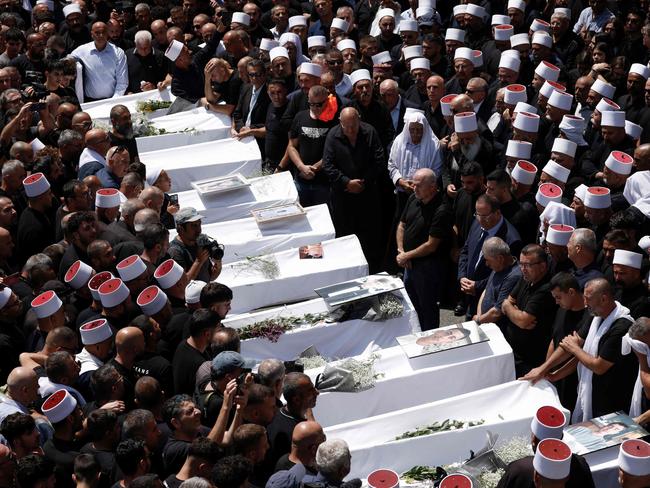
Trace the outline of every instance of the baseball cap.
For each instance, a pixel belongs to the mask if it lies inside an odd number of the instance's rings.
[[[192,207],[183,207],[177,211],[174,217],[175,223],[177,225],[184,224],[190,222],[194,222],[202,219],[204,217],[198,213],[196,209]]]
[[[238,368],[245,369],[252,369],[256,363],[254,360],[247,360],[239,353],[232,351],[223,351],[216,356],[212,361],[211,372],[212,376],[217,377],[221,377],[233,371]]]

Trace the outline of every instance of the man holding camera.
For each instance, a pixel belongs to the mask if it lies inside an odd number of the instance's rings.
[[[217,242],[202,233],[201,222],[203,216],[191,207],[185,207],[178,210],[174,217],[176,228],[178,235],[171,241],[168,252],[171,258],[181,265],[190,280],[197,280],[208,282],[215,280],[219,276],[222,267],[221,260],[223,256],[223,247],[218,245]]]

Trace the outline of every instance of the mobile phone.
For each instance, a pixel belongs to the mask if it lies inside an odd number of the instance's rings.
[[[236,380],[237,388],[237,395],[242,395],[243,391],[242,386],[244,385],[247,374],[251,371],[246,370],[239,375]]]
[[[33,112],[39,112],[44,109],[45,109],[46,105],[44,102],[36,102],[31,105],[30,110]]]
[[[169,196],[169,205],[178,206],[179,203],[178,196],[177,194],[172,194],[170,195]]]

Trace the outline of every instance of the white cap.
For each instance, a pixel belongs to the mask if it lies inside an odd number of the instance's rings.
[[[461,29],[453,28],[448,28],[445,33],[445,41],[455,41],[463,43],[465,42],[465,31]]]
[[[184,271],[182,267],[177,262],[172,259],[168,259],[159,265],[155,271],[154,276],[163,290],[169,289],[173,286],[182,278]]]
[[[575,142],[565,139],[559,138],[555,138],[551,151],[569,156],[574,159],[577,148],[577,144]]]
[[[296,26],[304,26],[306,27],[308,25],[306,16],[301,15],[297,15],[289,17],[288,22],[288,29],[290,29]]]
[[[405,60],[413,59],[414,58],[423,56],[423,50],[421,45],[415,45],[411,46],[407,46],[402,49],[402,52]]]
[[[50,189],[50,185],[47,179],[44,174],[39,172],[40,173],[35,173],[27,177],[23,180],[23,185],[25,190],[25,194],[30,198],[34,198],[39,196],[45,193]]]
[[[546,207],[552,200],[559,203],[561,202],[562,194],[563,193],[560,187],[552,183],[544,183],[539,186],[535,199],[542,207]]]
[[[630,439],[623,442],[620,447],[618,459],[618,465],[621,470],[628,475],[640,477],[650,475],[650,444],[640,439]]]
[[[454,116],[454,124],[455,132],[460,133],[467,133],[477,131],[477,123],[476,114],[473,112],[463,112]]]
[[[447,475],[443,478],[437,488],[473,488],[474,486],[472,480],[467,476],[463,474],[459,473],[455,473]]]
[[[570,170],[560,165],[553,160],[549,160],[542,170],[542,172],[563,183],[567,182],[570,172]]]
[[[452,116],[453,114],[451,110],[451,103],[455,98],[458,94],[447,94],[440,99],[441,112],[443,116]]]
[[[615,127],[620,128],[625,128],[625,111],[606,111],[602,113],[601,126]]]
[[[82,14],[82,11],[79,4],[68,4],[62,9],[65,18],[70,15],[76,13]]]
[[[129,290],[120,278],[113,278],[102,283],[98,289],[99,296],[103,307],[108,308],[116,307],[118,305],[124,302],[128,297],[130,293]]]
[[[586,191],[584,201],[584,205],[589,208],[596,209],[606,209],[611,207],[611,197],[609,188],[603,187],[598,186],[596,187],[589,187]]]
[[[368,70],[364,69],[357,69],[350,74],[350,80],[353,87],[357,82],[361,81],[366,80],[372,81],[372,79]]]
[[[525,102],[518,102],[515,106],[513,113],[527,112],[535,114],[537,113],[537,108]]]
[[[430,63],[429,59],[422,57],[420,58],[415,58],[411,60],[410,64],[410,68],[411,72],[417,69],[423,69],[429,71],[430,69]]]
[[[97,191],[95,197],[95,204],[96,208],[112,208],[119,207],[121,202],[120,197],[120,193],[118,189],[112,188],[104,188]]]
[[[466,13],[467,9],[467,5],[465,4],[460,4],[453,7],[453,13],[454,17],[458,15],[463,15]]]
[[[113,336],[112,330],[107,320],[102,318],[101,318],[88,322],[87,322],[80,326],[80,330],[81,340],[83,345],[92,345],[100,343],[108,339]]]
[[[248,26],[250,25],[250,17],[248,14],[241,12],[235,12],[232,14],[231,21],[232,23],[236,23]]]
[[[93,268],[80,260],[76,260],[70,267],[64,276],[64,281],[67,285],[76,290],[86,285],[92,276],[93,272]]]
[[[433,8],[429,7],[419,6],[416,10],[415,15],[419,26],[433,26],[434,22],[434,12]]]
[[[511,47],[514,48],[517,46],[522,45],[530,45],[530,40],[528,34],[524,33],[520,33],[522,34],[516,34],[512,36],[511,35],[510,41]]]
[[[483,55],[482,51],[478,50],[473,50],[473,55],[472,62],[475,68],[479,68],[483,66]]]
[[[520,10],[521,12],[525,12],[526,7],[526,3],[522,0],[509,0],[507,5],[507,9],[508,9],[512,8]]]
[[[598,103],[594,109],[597,110],[602,114],[608,111],[620,111],[620,106],[611,100],[607,98],[603,97]]]
[[[604,97],[611,99],[614,96],[616,88],[612,85],[602,80],[596,79],[590,88],[593,91]]]
[[[535,44],[542,45],[550,49],[552,46],[553,41],[551,36],[545,31],[538,31],[533,34],[531,44]]]
[[[505,87],[504,96],[504,103],[510,105],[515,105],[520,102],[525,102],[527,99],[526,86],[519,84],[510,84]]]
[[[572,13],[571,9],[567,8],[560,7],[556,7],[553,12],[553,15],[557,14],[565,17],[570,20],[572,17]]]
[[[613,264],[618,265],[622,265],[631,267],[640,270],[642,266],[643,255],[639,253],[634,252],[621,249],[616,249],[614,255]]]
[[[390,64],[392,63],[392,59],[390,55],[389,51],[383,51],[371,57],[374,66],[385,64]]]
[[[147,271],[147,267],[143,260],[137,255],[131,255],[118,263],[116,267],[118,273],[121,279],[125,282],[131,281],[137,278]]]
[[[633,166],[634,161],[632,157],[626,153],[621,151],[612,151],[605,161],[605,166],[615,173],[626,176],[631,174]]]
[[[565,92],[561,92],[554,89],[548,100],[548,104],[558,109],[566,111],[570,111],[573,101],[573,95]]]
[[[569,240],[572,234],[575,229],[571,226],[562,224],[551,224],[548,229],[546,235],[546,242],[560,246],[567,246]]]
[[[519,183],[523,185],[532,185],[536,177],[537,171],[537,167],[531,163],[527,161],[523,160],[519,160],[516,164],[511,173],[511,178]]]
[[[560,69],[556,66],[546,61],[541,61],[535,69],[535,73],[546,80],[557,82],[560,74]]]
[[[645,235],[641,238],[638,243],[639,248],[640,248],[646,252],[647,252],[650,247],[650,236]]]
[[[281,46],[277,46],[270,50],[269,54],[271,63],[275,58],[282,57],[289,59],[289,55],[287,50],[286,48]]]
[[[259,50],[269,51],[274,48],[279,46],[279,42],[277,40],[265,38],[261,38]]]
[[[553,439],[561,439],[563,436],[563,429],[567,421],[565,414],[556,407],[547,405],[539,408],[532,420],[531,425],[531,431],[538,440]],[[572,230],[574,229],[569,226],[563,226],[568,227]]]
[[[518,73],[520,68],[521,62],[519,56],[516,57],[511,55],[506,51],[501,53],[500,59],[498,67],[501,68],[506,68]]]
[[[191,280],[188,284],[185,289],[185,302],[188,304],[195,304],[200,302],[200,298],[201,292],[206,285],[206,283],[200,280]]]
[[[167,48],[165,52],[166,57],[174,63],[181,53],[184,46],[184,44],[177,40],[172,40],[172,41]]]
[[[468,60],[474,64],[474,54],[472,49],[465,47],[460,47],[455,50],[454,55],[454,60],[459,59],[464,59]]]
[[[628,136],[635,140],[639,140],[643,131],[643,127],[628,120],[625,120],[625,131]]]
[[[642,64],[638,63],[633,63],[629,69],[629,73],[634,73],[638,74],[647,80],[650,76],[650,68]]]
[[[12,292],[11,288],[10,288],[6,286],[0,290],[0,310],[4,308],[7,304],[11,296]]]
[[[400,484],[398,475],[395,471],[388,469],[377,469],[370,473],[367,477],[367,483],[370,488],[399,488]]]
[[[401,20],[399,24],[399,32],[418,32],[418,25],[416,20]]]
[[[520,159],[524,160],[528,160],[531,158],[532,150],[532,143],[525,141],[519,141],[510,139],[507,144],[506,151],[506,156],[508,157]],[[531,164],[536,174],[537,168]]]
[[[383,8],[378,10],[377,15],[377,19],[380,20],[384,17],[390,17],[395,18],[395,12],[393,9],[387,8]]]
[[[495,25],[494,32],[494,39],[497,41],[509,41],[511,36],[514,34],[514,27],[511,25],[505,24]]]
[[[31,305],[38,319],[43,319],[54,315],[63,305],[61,301],[54,291],[50,290],[42,293],[32,300]]]
[[[320,78],[322,74],[322,67],[320,64],[304,62],[300,66],[300,74],[304,74]]]
[[[36,138],[32,140],[30,144],[32,148],[34,154],[35,154],[42,149],[46,147],[46,146],[40,139]]]
[[[493,14],[491,20],[491,25],[494,26],[506,25],[510,25],[511,21],[510,17],[506,15]],[[496,40],[496,35],[495,38]]]
[[[543,32],[548,33],[550,30],[550,24],[542,19],[535,18],[531,24],[530,29],[532,31],[536,34],[539,32]],[[535,35],[533,35],[533,39],[532,43],[540,43],[535,41]],[[551,40],[552,43],[552,37]],[[551,46],[546,46],[549,47]]]
[[[349,24],[346,20],[339,18],[333,18],[331,22],[331,28],[335,28],[340,30],[344,32],[347,32],[349,28]]]
[[[568,477],[570,472],[572,453],[568,445],[559,439],[547,439],[540,442],[537,447],[533,460],[533,465],[536,473],[545,478],[552,480],[562,480]]]
[[[356,44],[354,40],[350,39],[343,39],[337,43],[337,48],[341,51],[345,50],[346,49],[351,49],[355,51],[356,53],[357,49]],[[324,40],[324,35],[323,37]]]
[[[60,422],[72,414],[77,407],[77,401],[66,389],[61,389],[56,391],[46,399],[41,408],[43,413],[52,424]]]
[[[168,296],[157,286],[153,285],[144,289],[138,296],[136,302],[144,314],[150,316],[154,315],[161,311],[168,301]]]
[[[585,201],[586,195],[588,188],[585,184],[580,184],[575,188],[574,192],[574,196],[576,197],[583,202]]]
[[[307,42],[308,48],[320,46],[326,47],[326,40],[325,36],[317,35],[319,36],[311,36],[307,38]],[[354,41],[346,39],[346,40],[341,41],[340,40],[339,45],[344,42],[348,41],[353,43],[354,45]]]
[[[114,277],[111,273],[107,271],[103,271],[94,275],[88,282],[88,287],[94,300],[100,301],[100,296],[98,290],[101,285]]]
[[[485,8],[475,4],[470,4],[468,3],[466,7],[466,13],[475,17],[481,18],[481,19],[486,17],[486,12]]]
[[[569,114],[565,114],[562,119],[559,125],[559,129],[562,131],[573,130],[579,133],[583,133],[585,122],[583,118],[579,116]]]
[[[538,132],[539,126],[540,117],[539,115],[527,112],[519,112],[513,124],[513,127],[519,130],[527,132],[536,133]]]
[[[542,86],[539,91],[540,95],[548,99],[550,98],[554,91],[558,91],[563,93],[566,91],[566,87],[559,83],[547,80],[545,80]]]

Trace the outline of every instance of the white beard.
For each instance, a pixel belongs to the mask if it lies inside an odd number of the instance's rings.
[[[461,145],[460,147],[461,151],[466,158],[471,161],[474,161],[479,152],[480,148],[480,139],[477,138],[474,142],[469,145]]]

